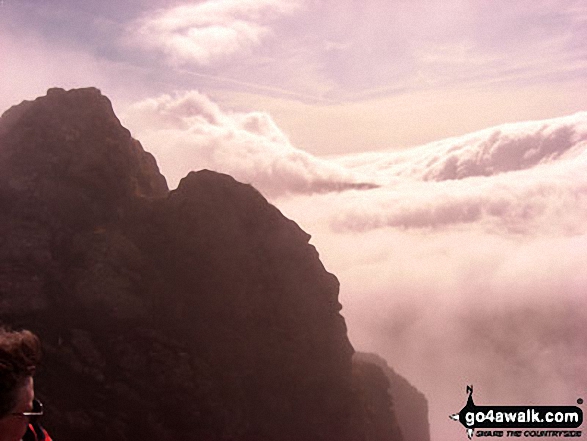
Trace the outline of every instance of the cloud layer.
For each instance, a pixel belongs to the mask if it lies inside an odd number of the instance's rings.
[[[371,191],[367,197],[356,197],[345,201],[343,210],[339,209],[331,220],[332,227],[338,230],[364,231],[384,227],[415,228],[439,228],[469,224],[473,228],[481,228],[489,232],[514,234],[540,232],[572,233],[583,231],[587,210],[587,178],[584,172],[587,162],[587,155],[584,151],[580,156],[570,160],[563,160],[531,169],[500,174],[486,178],[475,177],[456,181],[427,182],[403,180],[395,184]]]
[[[475,176],[489,176],[510,171],[528,169],[538,164],[545,163],[579,154],[584,151],[587,140],[587,113],[583,112],[570,116],[541,121],[511,124],[507,124],[484,130],[468,135],[435,142],[408,151],[404,154],[379,153],[367,155],[349,156],[341,159],[340,163],[358,170],[362,168],[371,173],[438,181],[465,178]]]
[[[236,179],[252,184],[269,196],[273,197],[290,193],[318,193],[355,188],[359,189],[374,187],[361,173],[353,173],[341,166],[315,157],[292,146],[287,137],[276,125],[266,112],[227,112],[196,90],[175,96],[164,95],[157,98],[144,100],[131,106],[123,117],[123,121],[158,159],[159,165],[172,188],[190,171],[205,168],[233,175]]]

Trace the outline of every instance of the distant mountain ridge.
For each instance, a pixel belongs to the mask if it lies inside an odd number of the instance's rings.
[[[409,441],[398,428],[385,382],[375,365],[353,374],[353,353],[338,299],[338,279],[325,270],[307,234],[285,217],[251,186],[236,182],[232,177],[205,170],[187,175],[171,193],[152,156],[120,124],[108,99],[95,88],[73,90],[49,89],[47,96],[10,108],[0,119],[0,323],[33,329],[43,340],[46,355],[36,383],[38,395],[46,404],[45,423],[57,440],[203,439],[208,440]]]

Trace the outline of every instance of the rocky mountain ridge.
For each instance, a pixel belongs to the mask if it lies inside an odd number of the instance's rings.
[[[353,352],[340,311],[337,278],[325,270],[308,235],[271,205],[253,187],[236,182],[232,177],[205,170],[185,176],[176,190],[169,191],[153,157],[121,125],[108,99],[94,88],[72,90],[50,89],[46,96],[11,108],[0,118],[0,322],[15,327],[29,327],[42,337],[46,357],[38,376],[37,393],[47,404],[45,424],[58,440],[109,440],[160,439],[340,441],[402,440],[385,385],[374,367],[353,372]]]

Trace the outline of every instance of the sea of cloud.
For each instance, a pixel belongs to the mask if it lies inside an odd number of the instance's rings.
[[[377,352],[427,395],[434,441],[464,437],[463,427],[447,418],[465,404],[465,385],[475,384],[477,404],[573,404],[587,392],[587,297],[587,149],[587,112],[550,120],[504,125],[402,151],[381,151],[327,159],[315,157],[292,146],[287,137],[265,112],[228,112],[197,91],[173,96],[166,95],[140,102],[129,108],[122,120],[154,155],[173,187],[190,169],[208,168],[225,172],[260,189],[280,209],[310,233],[327,269],[336,274],[341,282],[341,300],[352,343],[357,350]]]

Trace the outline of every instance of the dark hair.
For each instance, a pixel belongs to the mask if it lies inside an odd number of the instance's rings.
[[[0,418],[4,417],[12,410],[16,403],[16,394],[27,378],[34,375],[35,369],[41,358],[41,346],[39,338],[30,331],[26,330],[18,331],[11,331],[0,326]]]

